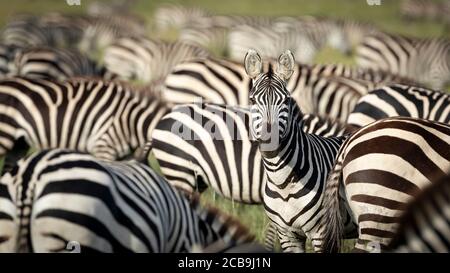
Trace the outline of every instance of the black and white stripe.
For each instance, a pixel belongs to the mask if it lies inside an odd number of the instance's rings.
[[[17,78],[10,78],[0,81],[0,115],[1,119],[0,128],[0,154],[4,155],[10,151],[17,140],[22,138],[30,146],[38,150],[49,148],[67,148],[91,153],[98,157],[112,160],[128,156],[136,150],[143,148],[150,138],[152,130],[158,121],[168,110],[165,104],[153,95],[145,94],[136,90],[122,83],[108,82],[96,79],[75,79],[63,82]]]
[[[104,78],[105,79],[114,79],[116,76],[104,67],[89,58],[80,52],[75,50],[51,48],[49,47],[37,47],[23,50],[16,54],[14,59],[9,66],[9,76],[17,76],[31,78],[39,78],[46,79],[63,80],[75,77],[87,76]]]
[[[284,48],[288,48],[292,50],[297,61],[301,63],[311,63],[319,50],[328,45],[346,54],[350,52],[351,46],[343,30],[333,21],[313,17],[295,18],[285,18],[281,17],[274,21],[273,26],[261,25],[240,25],[230,30],[229,39],[229,51],[231,59],[237,61],[241,61],[249,49],[254,49],[261,53],[263,58],[276,58]]]
[[[279,57],[275,73],[270,68],[268,73],[262,73],[262,59],[255,51],[250,50],[246,56],[245,61],[246,71],[255,83],[250,94],[251,108],[251,132],[259,147],[268,179],[264,193],[263,201],[266,213],[269,218],[276,226],[282,249],[286,251],[301,252],[305,251],[305,244],[306,238],[311,238],[314,249],[318,251],[321,245],[318,225],[322,215],[320,212],[327,175],[331,168],[340,146],[347,136],[326,138],[303,132],[301,119],[302,113],[286,88],[286,82],[292,74],[295,65],[292,53],[287,51]],[[349,233],[353,231],[355,227],[348,216],[347,228]]]
[[[292,92],[292,96],[299,104],[304,113],[323,115],[336,120],[345,121],[359,98],[363,94],[374,88],[378,84],[361,79],[377,79],[381,81],[390,81],[393,77],[386,73],[381,75],[373,71],[352,70],[348,67],[337,65],[320,65],[310,66],[299,64],[294,67],[293,75],[287,83],[288,90]],[[243,66],[230,61],[215,59],[207,59],[187,62],[177,65],[167,77],[164,83],[162,94],[165,100],[176,103],[193,103],[201,99],[205,102],[233,105],[247,106],[252,83],[250,79],[246,74]],[[342,77],[339,75],[355,75],[362,80]],[[263,71],[267,71],[269,65],[265,64]]]
[[[103,58],[103,61],[107,69],[114,73],[119,75],[123,80],[138,80],[144,82],[149,82],[162,81],[174,66],[181,62],[193,59],[201,58],[205,58],[209,55],[208,51],[200,47],[179,42],[170,43],[166,42],[153,40],[145,38],[133,38],[129,37],[120,39],[115,42],[106,48]]]
[[[450,217],[448,212],[450,208],[450,188],[449,177],[447,176],[426,188],[420,195],[413,199],[406,209],[399,222],[400,223],[395,235],[388,247],[392,251],[404,253],[450,253]]]
[[[358,238],[354,251],[371,251],[375,249],[383,251],[394,236],[400,219],[408,203],[427,186],[445,176],[450,170],[450,125],[421,119],[402,117],[394,117],[380,120],[361,128],[350,136],[341,148],[327,184],[323,209],[325,214],[320,225],[324,228],[324,251],[329,252],[339,251],[342,226],[342,214],[339,209],[345,206],[350,207],[354,221],[358,224]]]
[[[409,38],[397,35],[383,34],[379,34],[367,36],[357,49],[357,53],[356,58],[358,66],[369,69],[382,70],[415,80],[420,83],[425,84],[434,89],[442,89],[450,82],[450,40],[439,38],[431,38],[425,39],[413,38]]]
[[[353,111],[349,116],[347,123],[354,128],[359,128],[383,118],[401,116],[426,119],[450,124],[450,96],[446,93],[418,87],[397,84],[384,86],[373,90],[360,98]]]
[[[259,150],[256,143],[252,142],[249,130],[250,118],[250,111],[246,108],[236,107],[214,104],[187,104],[176,106],[158,122],[152,134],[152,151],[159,164],[162,173],[171,184],[188,192],[198,191],[202,192],[207,187],[212,187],[214,191],[226,198],[238,202],[253,204],[261,203],[266,180]],[[327,137],[344,135],[345,126],[337,122],[320,118],[312,115],[304,115],[301,120],[304,132]]]
[[[88,154],[65,150],[56,149],[41,151],[21,161],[15,169],[1,178],[2,196],[13,196],[12,200],[15,205],[16,213],[14,217],[17,236],[6,236],[0,245],[8,245],[14,252],[67,252],[68,242],[78,243],[82,252],[190,252],[195,245],[205,247],[220,240],[227,246],[250,242],[252,236],[235,220],[215,209],[201,207],[197,198],[190,202],[148,167],[135,161],[127,162],[118,162],[102,161]]]

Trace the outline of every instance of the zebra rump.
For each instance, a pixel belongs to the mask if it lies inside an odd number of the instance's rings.
[[[425,188],[450,172],[450,125],[421,119],[402,117],[394,117],[380,120],[363,127],[352,134],[342,145],[326,185],[323,209],[325,213],[320,226],[324,228],[323,237],[323,248],[325,252],[335,252],[339,250],[343,220],[339,208],[344,205],[348,205],[352,212],[354,220],[358,223],[359,236],[354,251],[361,251],[386,250],[389,243],[394,236],[401,216],[407,204]],[[340,194],[344,195],[344,199],[340,198]]]

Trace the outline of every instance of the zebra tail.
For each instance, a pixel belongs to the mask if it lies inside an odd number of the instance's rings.
[[[343,228],[343,219],[340,212],[340,205],[339,190],[342,180],[343,151],[342,153],[342,149],[329,176],[326,187],[323,208],[325,211],[322,221],[322,226],[324,229],[322,249],[326,253],[336,253],[340,251]]]
[[[32,242],[31,235],[31,224],[32,206],[34,202],[35,196],[35,187],[34,183],[29,186],[28,192],[31,194],[26,196],[28,197],[19,201],[21,203],[16,204],[17,208],[19,224],[18,225],[17,250],[16,252],[21,253],[28,253],[33,252]]]

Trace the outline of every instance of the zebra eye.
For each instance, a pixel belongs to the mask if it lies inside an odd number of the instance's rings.
[[[253,98],[255,97],[249,97],[249,100],[251,104],[255,104],[256,102],[257,101]]]

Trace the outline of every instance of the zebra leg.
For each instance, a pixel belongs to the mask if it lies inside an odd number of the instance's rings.
[[[270,222],[268,227],[266,231],[264,245],[266,250],[269,251],[274,251],[275,243],[276,238],[277,240],[277,230],[276,225]]]
[[[298,236],[300,235],[293,233],[295,232],[285,230],[279,227],[277,227],[277,231],[279,240],[280,242],[281,248],[283,252],[300,253],[305,253],[306,237],[304,236]]]

